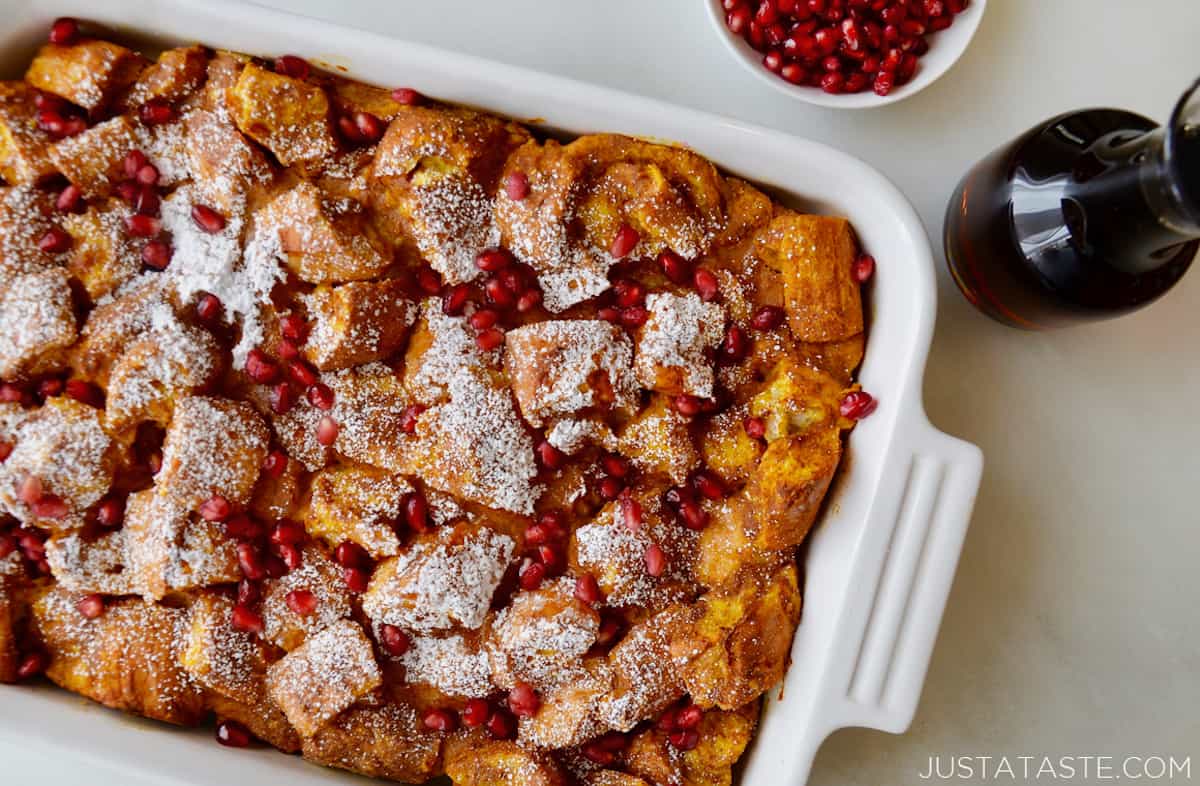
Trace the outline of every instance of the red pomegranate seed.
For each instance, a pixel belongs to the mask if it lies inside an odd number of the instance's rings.
[[[27,395],[17,385],[10,383],[0,383],[0,402],[7,403],[20,403],[24,401]]]
[[[58,211],[64,213],[76,213],[81,212],[84,206],[83,195],[82,191],[79,186],[72,184],[68,184],[59,194],[56,199],[55,206]]]
[[[401,415],[400,427],[403,432],[407,434],[411,434],[415,433],[419,417],[427,409],[424,405],[418,404],[413,404],[405,408]]]
[[[602,767],[607,767],[613,764],[616,759],[616,753],[605,749],[596,741],[589,741],[582,746],[580,750],[581,754],[590,761]]]
[[[296,313],[291,313],[285,315],[280,318],[280,330],[283,337],[302,345],[306,341],[308,333],[308,327],[307,323],[303,317]]]
[[[658,577],[662,575],[665,570],[667,563],[666,555],[658,544],[652,544],[645,550],[644,559],[647,573],[653,577]]]
[[[429,512],[427,500],[419,491],[407,495],[404,505],[404,513],[405,521],[409,528],[417,532],[426,532],[429,527]]]
[[[676,725],[682,729],[694,729],[699,726],[703,718],[703,712],[700,707],[693,704],[684,707],[679,710],[676,715]]]
[[[266,577],[266,568],[261,551],[252,543],[243,542],[238,544],[236,550],[240,569],[245,577],[253,581],[258,581]],[[226,529],[228,533],[233,522],[246,517],[240,517],[227,523]]]
[[[804,84],[807,79],[807,73],[803,66],[797,63],[790,62],[784,64],[780,71],[781,77],[792,84]]]
[[[405,106],[413,106],[417,105],[421,102],[422,98],[421,94],[412,88],[404,87],[393,89],[391,97],[395,102]]]
[[[283,75],[296,79],[306,79],[310,76],[311,70],[310,64],[304,59],[298,56],[292,55],[284,55],[276,59],[275,64],[275,71]]]
[[[309,590],[300,589],[288,592],[285,596],[285,602],[289,609],[300,616],[308,616],[315,612],[317,605],[317,597]]]
[[[75,19],[67,17],[62,17],[55,20],[49,29],[48,39],[50,43],[63,46],[67,46],[75,43],[79,35],[79,27],[78,23]]]
[[[765,435],[765,423],[762,418],[754,417],[747,417],[743,422],[743,427],[747,435],[753,439],[763,439]]]
[[[42,498],[32,504],[31,509],[34,516],[40,519],[59,519],[67,515],[71,511],[67,503],[57,496],[52,494],[44,494]]]
[[[610,246],[610,254],[617,259],[622,259],[628,256],[635,248],[641,240],[640,233],[635,229],[627,224],[622,224],[618,230]]]
[[[20,662],[16,672],[17,679],[23,681],[34,677],[43,673],[49,664],[49,658],[44,652],[38,651],[34,651],[26,654]]]
[[[253,739],[249,731],[241,724],[231,720],[226,720],[219,723],[216,728],[215,735],[216,741],[223,746],[235,748],[245,748],[250,746]]]
[[[534,717],[537,713],[541,706],[541,699],[532,686],[524,682],[518,682],[509,692],[507,699],[508,706],[512,713],[520,717]]]
[[[416,281],[421,290],[428,295],[436,295],[441,291],[442,285],[440,279],[435,271],[427,267],[423,267],[418,270],[416,276]]]
[[[122,524],[124,515],[124,500],[119,497],[110,496],[102,500],[96,511],[96,521],[102,527],[109,529],[117,528]]]
[[[469,699],[461,714],[461,720],[466,727],[473,728],[477,728],[484,725],[488,720],[491,714],[491,707],[487,700],[480,698]]]
[[[550,510],[541,514],[538,519],[538,524],[546,529],[551,536],[557,538],[567,536],[566,523],[566,518],[563,512],[559,510]]]
[[[411,645],[411,639],[404,631],[395,625],[387,624],[382,624],[379,629],[380,643],[384,650],[390,655],[396,657],[403,656],[409,649]]]
[[[632,532],[637,532],[641,527],[643,523],[643,510],[641,504],[628,493],[623,493],[619,499],[619,504],[621,511],[623,524]]]
[[[363,567],[369,564],[370,557],[363,547],[352,541],[343,541],[334,549],[334,561],[339,565],[346,568]]]
[[[277,478],[281,476],[288,466],[288,456],[281,450],[277,448],[271,450],[265,458],[262,467],[263,471],[269,476],[273,478]]]
[[[482,251],[476,256],[475,263],[478,268],[486,272],[496,272],[505,268],[513,261],[511,256],[507,251],[497,248],[489,248]]]
[[[44,495],[44,490],[40,479],[33,475],[27,475],[22,481],[18,487],[18,499],[26,504],[31,505],[39,501]]]
[[[706,470],[702,470],[695,475],[692,480],[693,487],[701,494],[709,500],[717,501],[724,498],[727,492],[723,481],[717,476],[711,472]]]
[[[517,299],[516,308],[519,313],[527,313],[541,303],[543,296],[541,291],[537,289],[528,289]]]
[[[727,26],[732,33],[739,35],[746,31],[751,23],[753,13],[749,7],[743,5],[736,8],[727,15],[726,20]]]
[[[136,237],[152,237],[158,234],[161,230],[161,223],[157,218],[142,214],[136,214],[125,217],[124,221],[129,234]],[[143,251],[143,259],[146,260],[146,255]]]
[[[299,545],[307,541],[307,533],[303,526],[294,520],[282,519],[275,524],[269,536],[271,542],[278,545]]]
[[[295,402],[295,393],[291,387],[287,382],[280,382],[272,386],[268,395],[268,399],[273,412],[277,414],[285,414],[290,411]]]
[[[678,285],[685,285],[691,280],[692,274],[691,265],[684,259],[673,251],[667,250],[660,253],[658,262],[665,275],[674,283]]]
[[[773,330],[783,324],[786,314],[784,310],[777,306],[763,306],[756,311],[751,320],[751,324],[755,329],[766,331]]]
[[[144,245],[141,252],[142,261],[146,266],[156,270],[165,270],[173,257],[173,247],[165,242],[157,240],[151,240]],[[157,223],[157,219],[151,219],[146,216],[137,215],[130,218],[145,219]]]
[[[308,387],[306,391],[306,397],[308,401],[312,406],[324,411],[331,410],[334,404],[334,394],[331,388],[322,383],[317,383]]]
[[[510,174],[506,180],[505,188],[508,198],[514,201],[522,201],[528,196],[530,189],[530,183],[526,173],[519,171],[515,171]]]
[[[87,619],[95,619],[103,615],[105,608],[105,600],[100,594],[94,593],[85,596],[77,600],[76,604],[76,608],[81,615]]]
[[[171,122],[175,119],[175,111],[171,106],[161,99],[152,99],[139,108],[139,117],[143,124],[150,126],[161,125]]]
[[[0,560],[6,559],[19,548],[18,547],[16,538],[9,534],[0,534]]]
[[[681,414],[687,417],[693,417],[701,413],[704,408],[704,401],[698,397],[688,394],[682,394],[675,397],[672,401],[674,409]]]
[[[597,314],[598,318],[611,323],[615,323],[621,320],[621,311],[613,307],[605,307],[598,309]]]
[[[685,751],[693,750],[699,743],[699,733],[693,729],[682,729],[668,734],[668,739],[671,745],[680,750]]]
[[[562,568],[565,563],[565,555],[562,550],[560,545],[554,544],[544,544],[537,547],[537,555],[541,562],[546,568],[547,572],[556,571]]]
[[[528,591],[534,591],[540,586],[547,573],[547,569],[545,565],[539,562],[529,561],[519,573],[518,582],[521,588]]]
[[[287,367],[289,377],[297,383],[306,387],[312,386],[318,383],[319,379],[317,372],[311,366],[301,359],[293,359]]]
[[[702,268],[695,270],[693,278],[693,285],[703,301],[708,302],[716,300],[719,295],[719,284],[715,275],[709,270]]]
[[[468,320],[469,324],[475,329],[481,331],[486,330],[494,326],[499,321],[499,313],[493,309],[487,308],[476,311]]]
[[[548,529],[540,524],[536,523],[528,526],[525,530],[524,534],[525,544],[535,546],[548,542],[552,536]]]
[[[208,521],[223,521],[229,517],[232,512],[232,505],[223,497],[219,495],[214,495],[200,504],[198,511],[199,515],[204,519]]]
[[[514,738],[516,731],[516,723],[515,719],[511,713],[501,708],[499,708],[488,717],[486,724],[489,734],[495,739],[503,740]]]
[[[709,515],[699,504],[696,500],[689,498],[681,500],[678,507],[680,516],[686,528],[696,531],[701,531],[707,526],[709,519]]]
[[[433,708],[426,711],[422,719],[423,725],[428,729],[443,733],[452,733],[457,729],[458,723],[457,715],[452,710],[440,708]]]
[[[381,139],[386,129],[382,120],[372,113],[359,111],[353,115],[353,122],[361,139],[368,143],[373,143]]]
[[[191,216],[195,224],[203,231],[210,234],[215,234],[220,232],[226,227],[226,221],[225,217],[212,208],[201,204],[194,204],[191,210]]]
[[[272,359],[263,351],[256,348],[248,352],[245,364],[245,373],[254,381],[261,384],[269,384],[275,382],[279,377],[279,369]]]
[[[774,73],[779,74],[784,66],[783,54],[779,50],[771,49],[763,56],[762,63],[766,69]]]
[[[279,557],[283,562],[288,572],[297,570],[301,568],[303,564],[303,553],[299,547],[291,544],[283,544],[276,547]]]
[[[561,451],[555,447],[547,440],[543,440],[537,444],[535,449],[536,455],[540,464],[545,468],[553,471],[561,468],[566,463],[566,455]]]
[[[678,709],[674,708],[669,708],[662,713],[655,724],[656,728],[660,731],[668,733],[678,729]]]
[[[64,389],[67,396],[87,405],[98,408],[104,408],[104,393],[100,388],[93,384],[80,379],[71,379],[66,382]]]
[[[241,541],[254,541],[263,534],[263,527],[258,521],[245,514],[237,514],[229,517],[223,522],[225,534],[229,537]],[[247,558],[253,560],[254,556],[248,552]]]
[[[38,244],[38,248],[45,253],[56,254],[64,252],[70,249],[72,245],[72,237],[65,231],[57,227],[53,227],[40,237]]]
[[[234,629],[245,633],[254,634],[261,634],[265,627],[262,617],[252,609],[247,606],[241,605],[235,605],[232,613],[231,624]]]
[[[237,605],[244,606],[252,606],[260,601],[261,595],[259,585],[247,579],[243,578],[238,584],[237,595]]]
[[[840,412],[843,417],[856,421],[867,417],[876,410],[878,403],[874,397],[864,391],[854,391],[845,395],[840,404]]]
[[[598,488],[601,497],[609,501],[617,499],[625,489],[625,485],[620,479],[610,476],[602,479]]]
[[[616,478],[624,478],[628,476],[631,466],[628,459],[612,454],[608,454],[602,458],[601,463],[603,470],[610,476]]]
[[[823,91],[830,94],[838,94],[843,92],[845,77],[839,72],[831,72],[821,76],[821,86]]]
[[[856,281],[860,283],[864,283],[871,278],[875,270],[875,260],[873,256],[866,254],[860,254],[855,261],[853,267],[853,275]]]
[[[636,306],[621,310],[619,318],[622,325],[628,328],[635,328],[639,327],[645,323],[649,316],[649,312],[643,307]]]
[[[448,289],[442,299],[442,309],[443,313],[449,316],[457,316],[462,314],[465,307],[471,296],[471,289],[469,285],[465,284],[458,284]]]
[[[621,279],[613,283],[613,289],[617,305],[622,308],[630,308],[636,306],[642,305],[645,297],[645,288],[636,282],[625,279]]]
[[[493,277],[485,283],[484,289],[489,301],[493,303],[500,308],[506,309],[514,305],[516,298],[515,294],[510,290],[500,278]]]
[[[574,592],[575,598],[588,605],[593,606],[604,602],[604,596],[595,577],[590,574],[584,574],[577,579]]]
[[[369,574],[364,570],[360,568],[343,568],[343,580],[348,589],[353,593],[357,594],[361,594],[367,591],[369,584]]]
[[[485,352],[489,352],[496,349],[504,343],[505,337],[504,332],[497,328],[490,328],[479,333],[474,340],[479,349]]]
[[[212,294],[206,293],[199,298],[195,307],[197,318],[203,322],[209,324],[215,324],[219,322],[223,314],[223,305],[220,299]]]
[[[135,149],[128,152],[124,160],[123,165],[124,172],[127,178],[131,180],[136,180],[137,174],[141,169],[149,164],[147,156],[140,150]]]
[[[153,186],[157,184],[159,179],[159,171],[151,164],[146,164],[136,171],[135,180],[139,183],[146,186]]]
[[[873,83],[873,91],[881,97],[889,95],[893,88],[895,83],[895,78],[892,72],[880,71],[876,76]]]
[[[750,350],[750,339],[742,328],[736,325],[730,325],[721,346],[721,356],[724,361],[731,364],[736,364],[745,359]]]
[[[133,205],[136,213],[143,216],[156,217],[160,215],[161,200],[157,192],[153,186],[139,185],[133,199]]]

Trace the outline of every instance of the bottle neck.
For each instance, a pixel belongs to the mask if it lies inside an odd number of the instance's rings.
[[[1140,183],[1146,202],[1167,229],[1179,236],[1189,239],[1200,237],[1200,135],[1193,129],[1160,129],[1150,135],[1145,149],[1146,159],[1140,166]]]

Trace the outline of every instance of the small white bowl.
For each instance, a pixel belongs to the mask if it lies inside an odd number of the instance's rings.
[[[987,0],[971,0],[967,8],[955,17],[954,22],[948,29],[931,34],[927,37],[931,48],[920,60],[916,74],[907,84],[895,88],[886,96],[880,96],[869,90],[854,94],[828,94],[818,87],[791,84],[765,68],[762,63],[763,54],[756,50],[743,38],[731,32],[726,25],[726,14],[721,0],[706,0],[710,19],[718,35],[735,59],[748,70],[780,92],[807,103],[835,108],[852,109],[870,108],[897,102],[917,93],[938,79],[962,56],[976,33],[984,13]]]

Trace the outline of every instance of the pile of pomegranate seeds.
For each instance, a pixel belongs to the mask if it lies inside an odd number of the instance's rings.
[[[763,66],[792,84],[819,87],[829,94],[860,93],[870,89],[882,97],[911,80],[916,72],[919,60],[930,48],[926,35],[951,27],[955,15],[965,10],[969,0],[723,0],[728,30],[741,37],[763,55]]]

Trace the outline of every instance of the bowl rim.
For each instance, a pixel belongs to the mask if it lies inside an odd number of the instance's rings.
[[[920,69],[910,82],[894,90],[887,96],[879,96],[873,92],[829,94],[815,87],[790,84],[767,70],[760,62],[761,54],[740,37],[732,33],[726,26],[722,0],[706,0],[707,16],[727,51],[745,68],[751,72],[761,81],[794,99],[818,106],[842,109],[862,109],[886,106],[917,94],[938,80],[959,61],[976,36],[987,6],[987,0],[972,0],[966,9],[956,17],[953,29],[961,38],[961,43],[942,65],[933,69]],[[928,35],[941,36],[947,31],[940,31]]]

